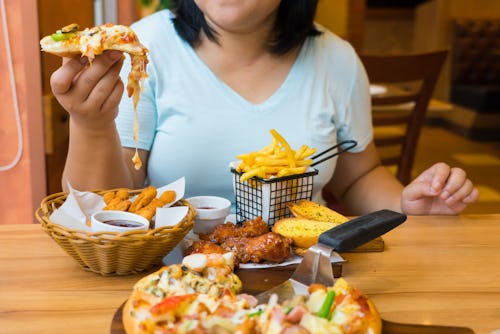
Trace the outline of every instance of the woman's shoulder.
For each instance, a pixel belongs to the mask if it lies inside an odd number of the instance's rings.
[[[335,65],[335,64],[343,67],[349,64],[354,65],[357,55],[355,50],[349,42],[317,23],[316,27],[321,34],[311,39],[311,47],[315,50],[314,54],[318,57],[325,58],[326,62]]]
[[[329,86],[332,91],[345,97],[349,96],[352,88],[355,84],[360,73],[360,65],[359,58],[354,48],[349,42],[321,26],[317,24],[317,29],[322,33],[317,36],[309,38],[306,44],[306,62],[311,68],[315,69],[315,75],[323,75],[325,80],[329,82]]]

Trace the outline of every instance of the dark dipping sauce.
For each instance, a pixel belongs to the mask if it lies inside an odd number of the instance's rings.
[[[121,219],[118,219],[114,220],[110,220],[102,222],[113,226],[122,227],[126,227],[130,228],[141,227],[142,225],[142,224],[132,221]]]
[[[197,208],[197,209],[210,210],[216,209],[215,207],[205,206],[200,206],[198,207]]]

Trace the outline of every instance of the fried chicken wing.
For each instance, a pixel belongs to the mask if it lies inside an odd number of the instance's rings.
[[[209,241],[195,241],[192,245],[185,250],[184,255],[188,255],[196,253],[211,254],[211,253],[224,254],[225,250],[220,246],[216,244]]]
[[[200,239],[210,241],[216,243],[221,243],[229,238],[254,237],[262,235],[269,232],[268,224],[262,220],[260,216],[252,220],[249,220],[243,223],[241,227],[231,223],[222,224],[217,226],[212,233],[206,234],[200,234]]]
[[[233,252],[235,255],[235,263],[249,263],[247,262],[259,263],[265,261],[281,263],[291,256],[291,240],[269,231],[268,224],[260,217],[244,222],[241,227],[231,223],[222,224],[217,226],[212,233],[206,234],[200,234],[199,237],[202,241],[193,243],[189,251],[191,253],[199,252],[206,253]]]
[[[291,253],[291,240],[272,232],[267,233],[256,237],[246,238],[230,238],[224,241],[221,246],[226,252],[233,251],[239,263],[249,263],[247,262],[259,263],[265,261],[280,263],[290,257]]]
[[[250,238],[242,237],[232,237],[225,240],[219,246],[226,252],[232,252],[235,254],[235,258],[238,263],[245,263],[250,262],[245,254],[245,248]]]
[[[200,233],[199,236],[200,239],[205,241],[209,241],[217,244],[223,241],[228,238],[234,237],[237,233],[237,228],[238,228],[235,224],[231,223],[227,223],[218,225],[215,228],[211,233],[205,234]]]
[[[242,225],[239,232],[241,237],[254,237],[259,236],[265,234],[269,232],[269,228],[266,222],[259,216],[252,220],[245,221]]]

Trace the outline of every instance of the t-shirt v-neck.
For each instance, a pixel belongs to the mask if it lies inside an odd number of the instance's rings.
[[[303,47],[299,52],[284,80],[276,90],[267,98],[263,102],[257,103],[253,103],[248,100],[217,76],[207,64],[203,61],[192,47],[187,42],[184,45],[188,53],[200,69],[201,71],[205,71],[209,79],[221,92],[220,96],[229,99],[231,103],[241,107],[245,110],[256,111],[260,111],[265,110],[267,106],[275,105],[285,95],[282,93],[288,91],[296,83],[300,73]]]

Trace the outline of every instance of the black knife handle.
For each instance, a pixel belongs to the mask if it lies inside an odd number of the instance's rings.
[[[362,216],[356,218],[335,227],[323,233],[319,237],[319,243],[332,247],[336,252],[343,252],[351,250],[376,238],[386,233],[403,223],[407,218],[405,214],[400,213],[385,209]]]

